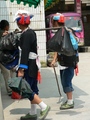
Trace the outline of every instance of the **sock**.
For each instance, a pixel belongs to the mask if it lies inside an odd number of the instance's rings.
[[[67,102],[67,104],[71,105],[72,103],[73,105],[73,99],[68,99]]]
[[[41,110],[42,111],[46,109],[47,106],[43,101],[38,104],[40,106]]]
[[[37,114],[37,109],[36,108],[37,104],[31,104],[31,109],[29,113],[31,114],[29,115],[33,115]]]

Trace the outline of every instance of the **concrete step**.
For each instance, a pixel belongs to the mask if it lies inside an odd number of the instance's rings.
[[[90,46],[80,46],[79,48],[79,52],[90,52]]]

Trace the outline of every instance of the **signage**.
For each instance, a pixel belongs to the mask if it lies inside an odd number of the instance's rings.
[[[81,0],[75,0],[75,10],[77,14],[78,12],[81,16]]]

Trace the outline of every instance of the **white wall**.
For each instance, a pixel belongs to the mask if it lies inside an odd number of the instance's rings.
[[[13,18],[15,14],[18,9],[23,9],[27,10],[32,14],[34,14],[34,17],[32,18],[30,27],[34,29],[34,28],[38,29],[41,28],[45,28],[45,21],[44,6],[44,2],[42,1],[40,5],[36,8],[33,7],[35,6],[29,7],[28,5],[24,6],[22,2],[19,6],[16,2],[16,1],[11,3],[10,0],[4,1],[2,1],[0,0],[0,20],[5,19],[9,21],[10,23],[10,31],[14,31],[17,27],[17,26],[15,22],[13,22]],[[39,48],[38,52],[40,57],[40,61],[42,61],[46,62],[46,32],[44,31],[40,31],[36,32],[37,34],[38,44]]]

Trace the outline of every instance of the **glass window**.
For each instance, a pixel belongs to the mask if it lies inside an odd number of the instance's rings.
[[[82,30],[82,26],[81,21],[78,17],[67,17],[65,21],[65,26],[66,26],[73,29],[73,30],[77,31],[81,31]]]

